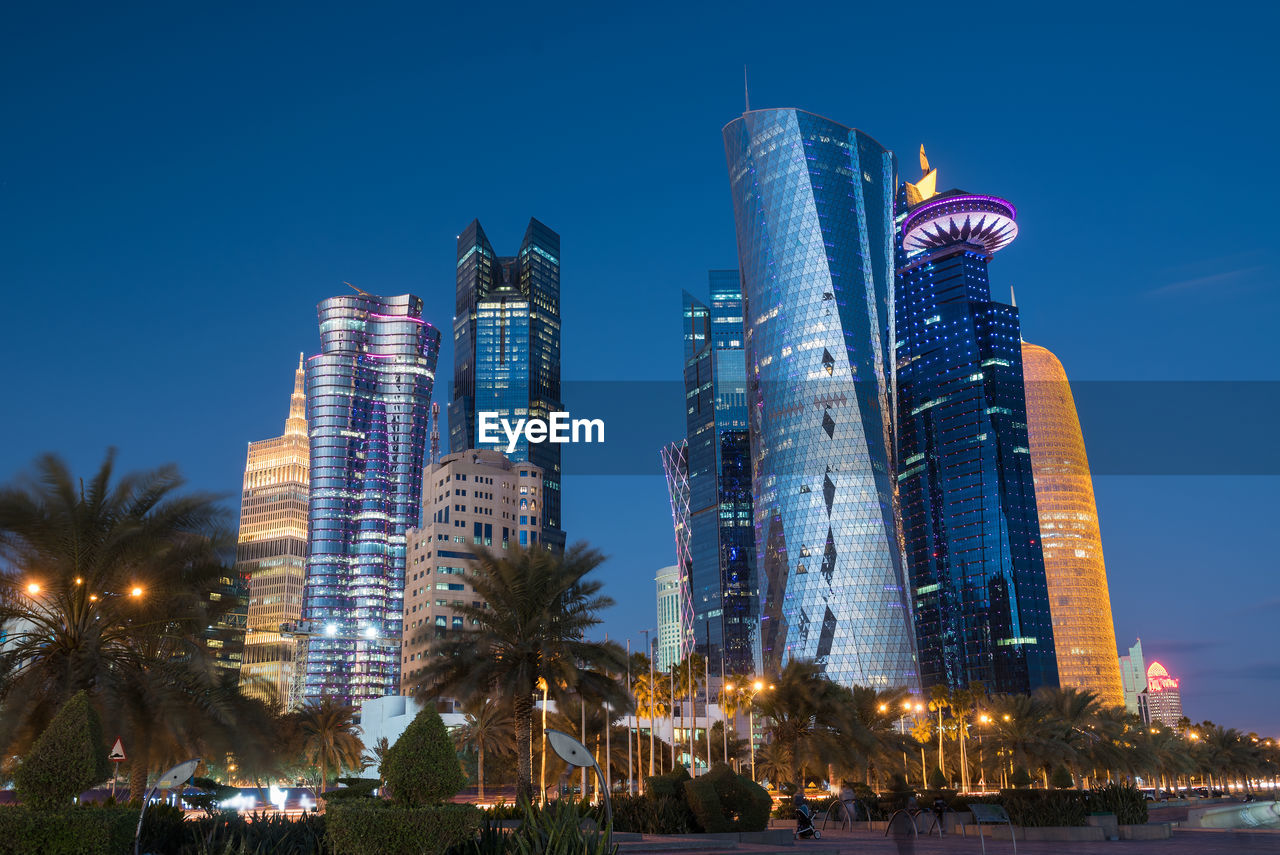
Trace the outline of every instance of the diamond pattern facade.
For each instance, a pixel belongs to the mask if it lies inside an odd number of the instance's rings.
[[[750,111],[724,128],[744,295],[758,572],[761,589],[761,637],[763,666],[773,671],[792,658],[816,660],[838,682],[882,687],[918,685],[910,616],[905,595],[890,473],[890,409],[886,349],[892,324],[894,156],[869,136],[815,115],[791,109]]]

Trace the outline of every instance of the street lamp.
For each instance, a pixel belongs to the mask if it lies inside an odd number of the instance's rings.
[[[980,757],[980,786],[985,790],[985,768],[983,749],[983,728],[980,726],[979,731]],[[991,721],[990,716],[984,713],[979,716],[978,720],[980,725],[988,725]]]
[[[39,594],[41,590],[41,586],[37,583],[33,582],[26,586],[27,593],[32,596],[35,596]]]
[[[767,686],[759,679],[747,686],[735,686],[726,684],[724,688],[725,693],[735,692],[748,697],[750,758],[751,762],[751,774],[753,783],[756,779],[755,760],[754,715],[754,699],[764,690],[773,688],[772,683]]]

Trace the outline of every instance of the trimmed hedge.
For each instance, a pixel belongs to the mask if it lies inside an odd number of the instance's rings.
[[[614,831],[650,834],[687,834],[698,831],[698,823],[688,804],[682,799],[670,796],[615,795],[612,800]]]
[[[91,706],[87,693],[81,690],[63,705],[34,743],[13,776],[20,801],[32,807],[54,810],[70,807],[75,797],[110,777],[111,770],[98,716]]]
[[[735,773],[726,764],[716,763],[707,773],[683,783],[685,799],[702,830],[711,833],[742,831],[761,831],[767,828],[772,802],[766,790],[746,777]]]
[[[326,813],[326,836],[336,855],[441,855],[454,846],[475,837],[481,826],[482,811],[470,805],[446,805],[409,808],[354,802],[330,803]]]
[[[0,805],[0,855],[117,855],[131,851],[138,815],[137,809],[119,807],[78,807],[55,811],[36,810],[29,807]]]
[[[431,705],[419,712],[386,754],[380,770],[392,800],[399,805],[407,807],[436,804],[449,800],[461,790],[465,783],[465,777],[453,745],[439,714]]]
[[[1128,784],[1111,783],[1091,790],[1088,795],[1088,807],[1091,812],[1110,812],[1116,815],[1119,824],[1126,825],[1146,824],[1149,818],[1147,801],[1143,793],[1137,788]]]
[[[1025,827],[1059,827],[1084,826],[1089,812],[1088,797],[1085,792],[1076,790],[1037,790],[1003,789],[998,796],[989,796],[957,799],[956,809],[965,809],[959,805],[978,804],[997,804],[1004,807],[1013,825]]]
[[[671,771],[660,775],[644,777],[645,795],[652,798],[668,797],[677,798],[682,798],[682,784],[691,779],[687,770],[682,765],[678,765]]]

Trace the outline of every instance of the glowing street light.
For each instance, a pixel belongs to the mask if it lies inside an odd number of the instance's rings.
[[[135,598],[141,597],[143,594],[143,590],[140,586],[135,586],[130,590],[130,595]]]
[[[41,587],[38,583],[32,582],[26,586],[27,593],[32,596],[38,595],[41,591]]]

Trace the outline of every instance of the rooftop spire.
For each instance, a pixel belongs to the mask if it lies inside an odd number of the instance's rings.
[[[305,373],[303,365],[303,354],[300,353],[298,366],[295,373],[294,389],[291,395],[289,415],[286,422],[285,435],[307,435],[307,426],[305,410]]]
[[[936,195],[937,177],[937,169],[931,169],[924,147],[921,143],[919,154],[919,159],[922,172],[922,176],[916,183],[904,182],[906,190],[908,204],[912,206],[917,205]]]

